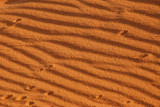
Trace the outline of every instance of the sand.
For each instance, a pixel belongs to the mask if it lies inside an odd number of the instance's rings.
[[[160,105],[160,0],[0,0],[0,107],[159,107]]]

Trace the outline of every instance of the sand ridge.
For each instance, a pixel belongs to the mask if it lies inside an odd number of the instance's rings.
[[[156,107],[160,106],[160,10],[160,0],[119,0],[121,1],[113,0],[1,0],[0,3],[0,72],[0,106],[5,107],[88,107]]]

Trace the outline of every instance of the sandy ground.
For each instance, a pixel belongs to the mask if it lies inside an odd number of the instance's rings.
[[[0,0],[0,107],[159,107],[160,105],[160,0]]]

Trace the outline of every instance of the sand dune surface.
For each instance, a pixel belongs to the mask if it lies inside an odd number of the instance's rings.
[[[160,105],[160,0],[0,0],[0,107],[159,107]]]

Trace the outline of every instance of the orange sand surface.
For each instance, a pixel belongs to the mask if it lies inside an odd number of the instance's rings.
[[[0,107],[160,107],[160,0],[0,0]]]

